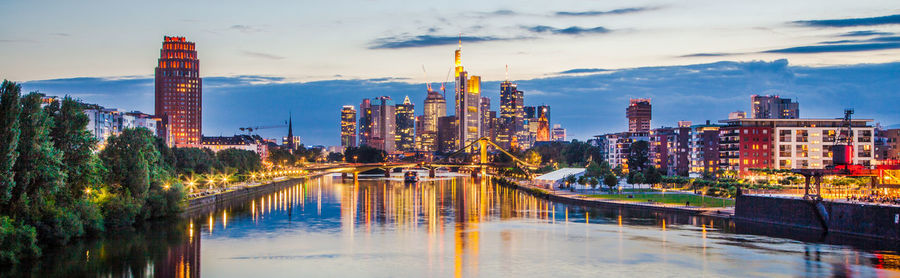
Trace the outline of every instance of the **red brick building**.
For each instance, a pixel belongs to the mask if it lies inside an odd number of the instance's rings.
[[[200,147],[202,127],[202,81],[199,75],[199,62],[194,43],[188,41],[183,37],[173,37],[165,36],[155,72],[155,114],[162,118],[163,124],[158,130],[159,136],[165,138],[168,145],[180,147]]]

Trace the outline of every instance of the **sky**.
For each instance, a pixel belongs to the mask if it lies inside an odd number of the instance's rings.
[[[446,80],[458,39],[462,37],[463,63],[470,74],[483,76],[482,92],[491,97],[493,110],[498,108],[499,81],[506,78],[505,66],[509,65],[509,76],[526,94],[526,105],[550,104],[552,122],[562,124],[574,138],[585,139],[593,135],[624,130],[624,108],[629,97],[653,97],[654,126],[673,125],[676,120],[718,120],[735,110],[748,110],[750,94],[776,94],[800,100],[802,117],[839,117],[843,108],[853,106],[860,117],[872,118],[886,126],[900,123],[896,106],[900,85],[900,5],[893,1],[444,1],[258,1],[250,4],[244,1],[6,1],[6,23],[0,29],[0,78],[23,82],[25,89],[55,95],[72,95],[85,101],[119,109],[153,112],[152,74],[164,35],[180,35],[196,43],[204,82],[204,135],[231,135],[240,127],[279,124],[290,110],[296,114],[295,127],[309,144],[337,145],[339,106],[359,103],[362,98],[388,95],[399,101],[408,94],[420,109],[424,94],[423,80],[436,83]],[[278,137],[284,131],[260,131],[263,136]]]

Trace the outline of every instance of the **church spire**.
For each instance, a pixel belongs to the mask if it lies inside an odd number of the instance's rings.
[[[293,133],[292,128],[292,112],[289,111],[288,133],[287,143],[288,147],[291,151],[295,149],[295,145]]]

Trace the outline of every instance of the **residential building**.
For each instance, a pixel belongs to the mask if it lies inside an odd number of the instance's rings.
[[[188,41],[183,37],[173,37],[165,36],[155,72],[155,114],[162,118],[163,126],[158,131],[159,136],[170,140],[167,144],[179,147],[199,147],[201,142],[202,122],[202,81],[199,74],[199,62],[194,43]]]
[[[768,96],[752,95],[751,98],[753,118],[760,119],[795,119],[799,118],[799,105],[797,102],[793,102],[788,98],[782,98],[778,96]]]
[[[649,132],[651,128],[651,120],[652,116],[651,103],[651,99],[647,98],[645,99],[631,99],[630,104],[626,109],[626,116],[629,122],[629,132]]]
[[[119,135],[124,129],[131,128],[145,128],[157,135],[160,127],[161,118],[135,111],[131,112],[123,112],[116,109],[109,109],[101,107],[97,105],[89,105],[82,111],[87,115],[89,120],[86,128],[98,141],[101,146],[105,145],[106,141],[110,136]]]
[[[736,119],[720,121],[726,124],[722,133],[728,136],[721,141],[729,144],[722,158],[722,163],[727,169],[739,171],[741,175],[749,175],[754,168],[787,169],[823,169],[833,165],[833,154],[831,150],[842,127],[843,119]],[[852,144],[854,153],[851,163],[866,166],[873,165],[875,147],[874,128],[870,125],[871,119],[851,119]]]
[[[554,141],[566,141],[566,130],[565,128],[561,128],[561,124],[553,124],[554,128],[551,131],[551,140]]]
[[[262,138],[258,135],[235,135],[231,136],[203,137],[201,143],[201,148],[207,148],[215,152],[217,152],[228,149],[234,149],[252,151],[260,155],[261,160],[268,157],[268,146],[267,141]]]
[[[879,129],[875,129],[876,136],[875,143],[876,154],[875,159],[880,160],[900,160],[900,146],[898,146],[900,139],[900,129]]]
[[[716,175],[719,169],[720,158],[719,151],[719,143],[720,139],[719,130],[722,125],[711,124],[708,120],[705,124],[695,125],[691,126],[690,141],[690,163],[689,176],[694,177],[699,177]]]

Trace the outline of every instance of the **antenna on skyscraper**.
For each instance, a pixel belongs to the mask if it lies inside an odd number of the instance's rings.
[[[428,83],[427,78],[427,72],[424,66],[425,65],[422,65],[423,75],[425,84],[428,92],[431,92],[432,90],[431,85]]]
[[[461,50],[461,31],[458,36],[458,49]]]
[[[505,71],[506,81],[509,82],[509,68],[507,63],[505,66]]]

